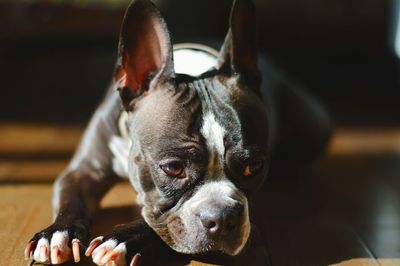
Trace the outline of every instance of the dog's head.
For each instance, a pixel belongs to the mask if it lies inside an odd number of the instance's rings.
[[[129,134],[132,141],[128,165],[130,177],[138,193],[138,201],[143,205],[142,214],[146,221],[169,246],[179,252],[193,254],[211,251],[220,251],[229,255],[237,255],[246,244],[250,231],[248,200],[261,184],[267,174],[269,133],[267,115],[260,97],[260,76],[257,65],[257,55],[255,11],[250,0],[236,0],[231,11],[230,28],[220,53],[217,67],[198,77],[188,77],[175,74],[174,69],[172,48],[166,25],[155,7],[147,0],[135,0],[128,9],[121,30],[119,57],[115,78],[115,85],[119,90],[123,103],[129,114],[128,122]]]

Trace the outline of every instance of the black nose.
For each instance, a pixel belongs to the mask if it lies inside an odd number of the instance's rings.
[[[240,223],[242,219],[244,208],[243,204],[238,203],[231,207],[217,208],[213,208],[201,211],[199,216],[202,224],[208,231],[212,235],[224,235],[229,234],[235,231],[239,228]]]

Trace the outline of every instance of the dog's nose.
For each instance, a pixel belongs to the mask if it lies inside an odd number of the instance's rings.
[[[243,204],[238,203],[231,207],[219,208],[218,209],[214,208],[204,210],[200,213],[199,217],[202,224],[207,230],[211,235],[225,235],[233,232],[237,230],[239,226],[242,219],[244,208]]]

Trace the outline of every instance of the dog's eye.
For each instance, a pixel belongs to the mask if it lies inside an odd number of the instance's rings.
[[[182,175],[184,171],[184,164],[180,162],[170,162],[172,163],[168,163],[161,165],[160,166],[161,170],[162,170],[169,176],[174,177],[178,177]]]
[[[252,175],[256,173],[262,169],[263,165],[263,161],[259,160],[256,160],[252,161],[248,164],[245,167],[243,171],[243,176],[245,176],[247,177]]]

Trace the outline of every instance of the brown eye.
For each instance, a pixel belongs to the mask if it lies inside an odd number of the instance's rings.
[[[160,165],[160,168],[169,176],[174,177],[178,177],[182,175],[184,171],[184,167],[183,163],[177,162],[172,162],[166,164]]]
[[[261,170],[263,166],[263,162],[260,160],[255,160],[246,165],[243,171],[243,175],[247,177],[252,175]]]

